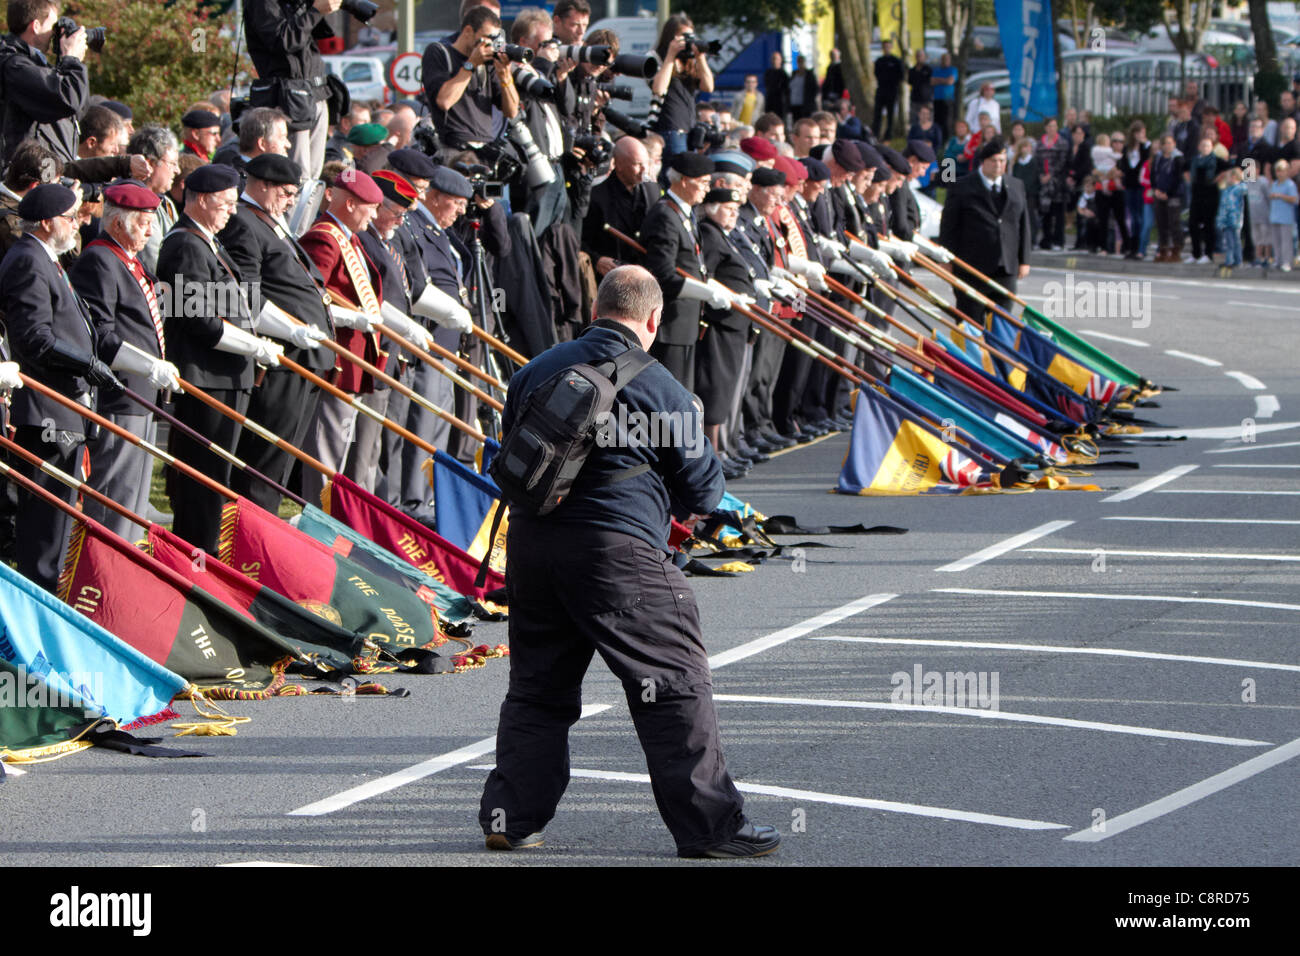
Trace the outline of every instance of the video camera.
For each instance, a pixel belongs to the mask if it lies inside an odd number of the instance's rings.
[[[692,31],[681,35],[686,46],[677,55],[679,60],[689,60],[702,53],[712,56],[718,55],[722,49],[722,41],[716,40],[702,42]]]
[[[609,83],[598,83],[596,86],[597,89],[604,92],[609,96],[611,100],[615,99],[629,101],[633,99],[633,91],[631,87]]]
[[[64,38],[73,34],[79,29],[78,25],[72,17],[65,16],[58,18],[55,24],[52,39],[52,51],[59,56],[61,49],[61,43]],[[91,52],[102,53],[106,40],[106,28],[102,27],[85,27],[87,47]]]
[[[469,179],[476,198],[498,199],[506,196],[508,184],[522,176],[525,170],[524,164],[519,161],[509,143],[503,140],[496,140],[476,150],[475,155],[483,162],[475,164],[457,163],[451,167]],[[476,207],[472,202],[468,208],[467,215],[474,216]]]

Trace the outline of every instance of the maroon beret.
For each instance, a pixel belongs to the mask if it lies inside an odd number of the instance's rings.
[[[108,203],[123,208],[135,210],[155,210],[161,202],[160,197],[150,189],[141,184],[129,182],[118,182],[103,188],[103,196]]]
[[[742,151],[756,160],[762,161],[775,159],[779,155],[775,145],[767,137],[753,136],[741,140],[739,145]]]
[[[365,203],[381,203],[384,198],[384,194],[371,176],[364,172],[350,168],[346,168],[337,176],[332,185],[345,189]]]

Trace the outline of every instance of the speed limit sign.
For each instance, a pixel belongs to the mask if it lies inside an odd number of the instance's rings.
[[[418,94],[422,89],[422,78],[421,55],[413,51],[396,56],[390,65],[390,78],[392,86],[400,92],[409,95]]]

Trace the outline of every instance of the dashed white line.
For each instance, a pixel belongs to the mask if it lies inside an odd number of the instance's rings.
[[[1251,463],[1229,463],[1227,464],[1217,464],[1210,466],[1216,468],[1234,468],[1257,469],[1300,469],[1300,464],[1282,463],[1259,464]]]
[[[857,797],[806,790],[736,781],[735,785],[740,792],[818,803],[832,804],[966,822],[1028,830],[1068,829],[1068,826],[1049,822],[931,806]],[[570,777],[648,784],[651,780],[647,774],[616,771],[584,769],[570,769]],[[478,765],[469,769],[491,770],[489,766]]]
[[[1269,742],[1249,739],[1148,727],[1043,715],[965,707],[813,698],[715,694],[713,699],[718,702],[755,703],[937,714],[972,718],[1047,725],[1080,730],[1089,730],[1233,746],[1270,746]]]
[[[1300,520],[1282,519],[1259,519],[1175,517],[1137,516],[1107,516],[1103,520],[1143,522],[1226,524],[1300,525]]]
[[[1300,422],[1278,422],[1274,423],[1257,424],[1250,428],[1241,424],[1217,427],[1174,429],[1163,431],[1154,436],[1148,435],[1148,439],[1154,437],[1210,439],[1239,440],[1249,431],[1256,434],[1290,429],[1300,426]]]
[[[1173,481],[1186,474],[1197,469],[1198,465],[1190,464],[1175,467],[1129,488],[1102,499],[1102,503],[1110,503],[1131,500],[1156,488]]]
[[[1241,371],[1225,371],[1225,376],[1235,379],[1246,388],[1252,390],[1262,390],[1266,388],[1265,384],[1253,376]]]
[[[1234,552],[1192,552],[1170,551],[1131,550],[1098,547],[1090,549],[1048,548],[1027,548],[1022,550],[1029,552],[1095,556],[1101,553],[1108,557],[1116,556],[1127,557],[1158,557],[1204,559],[1273,561],[1286,562],[1300,562],[1300,555],[1272,554],[1259,553],[1253,554]]]
[[[1207,450],[1205,454],[1215,454],[1234,453],[1246,451],[1271,450],[1272,449],[1294,447],[1300,446],[1300,441],[1287,442],[1264,444],[1244,443],[1240,446]]]
[[[1300,665],[1269,662],[1140,651],[1127,649],[1013,643],[904,638],[887,638],[833,635],[809,638],[816,641],[893,645],[926,646],[949,648],[953,647],[990,650],[1002,650],[1031,653],[1049,653],[1120,657],[1276,670],[1300,672]]]
[[[892,593],[879,593],[869,595],[796,624],[711,656],[709,662],[711,668],[715,669],[754,655],[797,638],[893,599],[899,595]]]
[[[1059,520],[1046,523],[973,553],[956,561],[937,568],[937,572],[959,572],[1005,554],[1022,546],[1073,524],[1072,520]]]
[[[1292,305],[1273,305],[1256,302],[1249,302],[1238,300],[1229,300],[1226,304],[1245,306],[1255,309],[1261,309],[1283,311],[1294,313],[1297,311],[1296,306]]]
[[[1081,329],[1077,332],[1079,334],[1132,346],[1144,348],[1149,347],[1149,343],[1144,341],[1094,330],[1088,329]]]
[[[1255,396],[1255,418],[1271,418],[1273,414],[1280,410],[1280,404],[1276,396],[1271,394]]]
[[[1300,738],[1257,756],[1238,765],[1160,799],[1107,820],[1103,829],[1095,830],[1090,827],[1065,836],[1065,841],[1084,842],[1098,842],[1175,811],[1214,794],[1300,755]]]
[[[1221,495],[1254,496],[1291,496],[1300,495],[1300,491],[1294,490],[1251,490],[1229,489],[1166,489],[1156,492],[1162,494],[1198,494]]]
[[[933,588],[934,592],[973,595],[1039,597],[1058,599],[1080,599],[1120,601],[1176,603],[1247,607],[1296,611],[1300,611],[1300,604],[1165,595],[1125,594],[1112,594],[1088,592],[1073,592],[955,588]]]
[[[1164,353],[1174,357],[1186,359],[1209,367],[1221,367],[1223,363],[1219,361],[1192,353],[1183,352],[1179,350],[1167,349]]]

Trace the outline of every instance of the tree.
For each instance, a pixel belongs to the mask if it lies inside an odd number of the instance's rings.
[[[1181,79],[1185,81],[1186,75],[1186,56],[1199,50],[1212,13],[1212,4],[1207,0],[1176,0],[1172,4],[1174,19],[1178,28],[1176,33],[1170,20],[1166,17],[1165,22],[1166,30],[1180,58],[1180,69]]]
[[[719,25],[734,25],[756,33],[786,29],[793,26],[802,20],[804,13],[804,0],[694,0],[681,8],[681,12],[686,12],[697,26],[702,24]]]
[[[844,65],[845,80],[854,103],[865,105],[874,101],[875,85],[871,54],[871,44],[874,16],[874,0],[833,0],[837,32]]]
[[[1266,0],[1249,0],[1249,13],[1255,41],[1255,55],[1257,67],[1254,89],[1256,96],[1268,102],[1272,109],[1278,108],[1281,91],[1287,88],[1286,78],[1281,71],[1275,41],[1268,17]]]
[[[937,5],[940,24],[944,34],[944,46],[953,55],[953,64],[958,70],[954,92],[954,119],[964,116],[965,87],[968,60],[973,47],[975,19],[977,15],[976,0],[938,0]]]
[[[175,127],[190,104],[229,86],[236,65],[233,22],[230,16],[212,17],[203,12],[201,0],[178,0],[169,7],[153,3],[124,3],[120,0],[68,0],[61,12],[88,26],[109,25],[103,54],[89,54],[87,64],[92,92],[128,103],[135,112],[135,126],[151,122]],[[251,71],[251,63],[240,54],[239,72]]]

